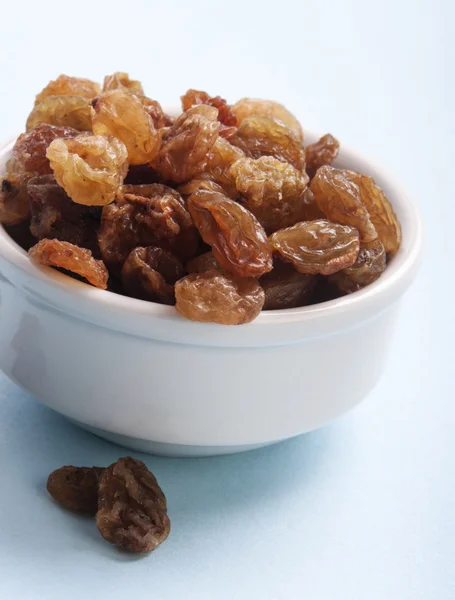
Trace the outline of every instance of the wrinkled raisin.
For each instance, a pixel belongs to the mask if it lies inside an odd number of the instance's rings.
[[[90,99],[99,94],[101,89],[99,84],[87,79],[67,76],[62,74],[56,80],[50,81],[48,85],[36,96],[35,105],[37,105],[49,96],[61,96],[72,95],[79,96]]]
[[[357,258],[353,265],[330,276],[330,282],[336,285],[338,289],[344,293],[351,293],[370,284],[380,277],[386,267],[386,255],[384,247],[379,238],[370,242],[361,244],[359,253]]]
[[[88,249],[82,248],[68,242],[55,239],[43,239],[29,250],[29,255],[39,264],[63,269],[74,273],[87,280],[89,283],[98,288],[107,289],[108,276],[108,272],[103,262],[93,258],[92,253]]]
[[[230,170],[233,164],[238,160],[245,157],[244,153],[238,148],[232,145],[222,137],[218,137],[215,143],[207,156],[206,174],[207,172],[212,179],[222,187],[227,195],[235,199],[237,195],[237,191],[234,178]]]
[[[263,228],[254,216],[247,210],[234,201],[219,193],[201,190],[191,195],[188,201],[188,207],[194,222],[204,241],[212,247],[213,254],[222,267],[234,274],[241,277],[258,277],[272,269],[272,253]]]
[[[253,158],[259,158],[262,156],[271,156],[283,162],[287,162],[293,165],[297,170],[302,171],[305,165],[305,154],[301,141],[297,135],[283,123],[272,118],[263,116],[252,116],[244,119],[240,125],[235,135],[230,138],[230,142],[234,145],[243,150],[246,155]]]
[[[284,163],[272,157],[262,157],[258,159],[243,158],[235,162],[230,169],[237,191],[241,196],[241,200],[244,204],[257,218],[268,233],[293,225],[305,218],[306,210],[304,199],[304,192],[308,182],[308,178],[288,163]]]
[[[27,132],[41,123],[46,123],[57,126],[66,127],[71,127],[79,131],[91,131],[90,100],[81,96],[75,95],[63,95],[59,96],[50,96],[45,99],[34,107],[27,120],[26,125]]]
[[[349,179],[359,186],[361,199],[369,213],[370,219],[376,230],[379,238],[384,246],[387,255],[391,256],[395,255],[401,244],[402,233],[400,224],[391,204],[380,187],[375,183],[374,178],[349,171],[345,172]]]
[[[99,484],[99,496],[98,511],[96,517],[97,526],[102,536],[109,542],[131,552],[148,552],[154,550],[167,539],[170,531],[170,522],[167,514],[166,499],[155,477],[141,461],[127,457],[120,459],[105,470]]]
[[[139,81],[130,79],[128,74],[124,72],[116,72],[111,75],[105,76],[103,84],[103,92],[116,89],[120,89],[125,91],[129,91],[130,93],[142,96],[144,95],[144,91],[142,85]]]
[[[281,104],[274,101],[251,98],[243,98],[230,107],[238,120],[238,126],[242,123],[244,119],[253,116],[266,116],[280,121],[292,130],[296,134],[300,141],[303,141],[303,130],[298,120]]]
[[[81,132],[69,127],[56,126],[45,123],[41,123],[29,131],[20,135],[15,144],[12,151],[15,172],[26,173],[32,175],[43,175],[53,173],[46,155],[46,151],[51,142],[58,138],[73,138]]]
[[[163,110],[159,102],[156,101],[145,96],[137,96],[148,115],[151,117],[155,127],[158,129],[171,126],[174,123],[175,119],[166,114]]]
[[[29,197],[27,189],[27,178],[18,178],[12,175],[5,175],[1,182],[0,193],[0,223],[7,225],[16,225],[26,221],[30,213],[30,208]]]
[[[217,119],[218,109],[204,105],[199,105],[191,108],[180,116],[170,128],[163,129],[162,144],[158,155],[152,164],[163,180],[173,181],[178,183],[190,180],[194,176],[204,170],[207,160],[207,154],[211,149],[218,137],[220,125]]]
[[[75,511],[95,515],[98,508],[98,487],[100,479],[106,469],[99,467],[86,467],[64,466],[50,473],[47,482],[47,490],[54,500],[66,508]]]
[[[30,198],[31,217],[30,230],[37,239],[54,238],[87,248],[97,253],[97,229],[100,223],[101,211],[100,207],[88,207],[84,205],[74,203],[62,188],[57,184],[52,175],[45,175],[31,178],[28,183],[28,191]]]
[[[260,278],[259,282],[265,293],[265,302],[263,310],[278,310],[298,307],[308,304],[316,285],[317,280],[316,276],[297,272],[292,265],[282,262],[276,259],[273,270]]]
[[[254,319],[260,312],[263,306],[265,297],[264,292],[255,278],[240,278],[215,270],[211,270],[200,273],[193,273],[182,278],[175,284],[176,306],[177,311],[188,319],[195,321],[210,322],[228,325],[236,325],[248,323]]]
[[[319,209],[323,212],[327,219],[356,228],[359,232],[361,242],[368,242],[373,240],[377,237],[377,233],[366,208],[362,201],[359,186],[351,180],[348,172],[328,166],[322,166],[317,172],[310,185]]]
[[[212,106],[218,109],[218,120],[221,122],[220,135],[227,138],[235,133],[237,124],[237,119],[230,107],[225,100],[219,96],[213,97],[209,96],[206,92],[190,89],[181,98],[183,112],[195,105],[203,104]]]
[[[129,93],[122,90],[113,90],[96,97],[92,102],[92,125],[94,134],[116,137],[124,143],[128,152],[128,160],[130,164],[144,164],[153,160],[158,152],[161,140],[152,119],[144,108],[139,99]]]
[[[74,138],[54,140],[49,146],[46,153],[56,180],[62,186],[73,201],[82,204],[96,206],[103,206],[113,201],[128,170],[127,151],[125,145],[115,137],[108,137],[86,134],[82,134]]]
[[[208,173],[202,173],[198,175],[193,179],[186,183],[179,185],[177,189],[180,194],[185,198],[187,198],[193,193],[199,190],[205,190],[218,192],[224,194],[225,192],[224,188],[220,185],[214,181]]]
[[[196,273],[205,272],[211,270],[222,270],[218,262],[211,251],[209,251],[194,258],[186,264],[185,268],[188,273]]]
[[[303,197],[303,202],[302,211],[304,216],[302,220],[308,221],[311,220],[321,219],[325,218],[325,216],[316,203],[314,195],[310,187],[305,190]]]
[[[334,161],[338,154],[339,150],[339,141],[330,134],[326,134],[316,142],[305,147],[306,170],[310,178],[312,178],[319,167],[326,165],[330,165]]]
[[[99,232],[99,244],[103,258],[109,266],[115,270],[121,268],[131,250],[139,246],[158,246],[175,254],[183,260],[188,260],[195,254],[198,244],[198,236],[191,219],[182,199],[176,191],[161,184],[151,184],[140,186],[123,186],[122,193],[115,202],[103,208],[101,226]]]
[[[329,275],[352,265],[356,260],[359,250],[359,232],[353,228],[324,220],[317,220],[299,223],[293,226],[274,233],[270,238],[270,242],[275,251],[279,254],[281,259],[292,264],[299,273]]]
[[[182,264],[175,256],[159,247],[138,247],[131,251],[123,266],[121,275],[123,287],[126,294],[136,298],[166,304],[175,304],[174,286],[175,282],[183,276],[184,272]]]

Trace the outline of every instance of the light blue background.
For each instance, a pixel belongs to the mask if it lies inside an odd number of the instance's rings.
[[[105,74],[122,68],[143,81],[149,96],[172,103],[190,86],[234,99],[247,95],[280,99],[310,128],[335,134],[343,143],[361,149],[395,173],[420,207],[426,226],[426,255],[420,276],[404,302],[386,376],[362,406],[325,429],[262,451],[217,459],[179,460],[145,457],[167,494],[173,535],[155,554],[138,560],[118,553],[100,538],[93,522],[64,512],[48,499],[44,485],[49,471],[63,464],[109,464],[126,451],[82,432],[0,377],[0,598],[7,600],[73,600],[84,598],[183,600],[335,599],[340,600],[447,600],[455,598],[455,438],[453,278],[454,274],[454,55],[452,2],[431,0],[370,2],[366,0],[290,2],[130,2],[76,2],[5,3],[0,23],[1,139],[20,131],[37,92],[60,72],[99,79]]]

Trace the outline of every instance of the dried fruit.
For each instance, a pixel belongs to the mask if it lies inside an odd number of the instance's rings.
[[[359,187],[361,199],[369,213],[370,219],[376,230],[379,238],[384,246],[387,255],[391,256],[395,255],[401,244],[402,235],[400,224],[391,204],[381,188],[377,185],[372,177],[355,173],[351,171],[346,171],[347,177]]]
[[[324,220],[311,221],[299,223],[293,226],[276,232],[270,238],[270,242],[275,251],[279,254],[281,259],[292,264],[299,273],[329,275],[352,265],[356,260],[359,250],[359,232],[353,228]]]
[[[48,85],[36,96],[35,105],[37,105],[49,96],[61,96],[72,95],[79,96],[90,99],[100,93],[101,89],[99,84],[87,79],[67,76],[62,74],[56,80],[50,81]]]
[[[326,134],[320,138],[321,139],[316,142],[305,147],[306,170],[311,179],[319,168],[325,165],[329,165],[334,161],[338,154],[339,150],[339,141],[330,134]]]
[[[102,94],[92,101],[92,124],[94,135],[114,136],[124,143],[128,152],[128,160],[130,164],[143,164],[152,161],[158,153],[161,141],[152,119],[144,108],[140,100],[131,94],[120,89],[116,89]]]
[[[159,247],[138,247],[131,251],[123,266],[121,276],[124,290],[127,295],[141,299],[170,305],[175,303],[174,285],[176,281],[182,277],[184,273],[182,264],[175,256]]]
[[[212,106],[218,109],[218,120],[221,122],[220,135],[224,137],[229,137],[235,133],[237,124],[237,119],[230,107],[225,100],[219,96],[211,97],[206,92],[190,89],[181,98],[183,112],[189,109],[193,106],[201,104]]]
[[[193,193],[199,190],[205,190],[217,192],[224,194],[225,190],[219,184],[212,180],[210,175],[207,173],[201,173],[189,182],[179,185],[177,189],[180,194],[185,198],[187,198]]]
[[[66,508],[75,511],[95,515],[98,507],[98,487],[100,479],[106,469],[99,467],[86,467],[64,466],[50,473],[47,482],[47,490],[54,500]]]
[[[338,289],[344,293],[351,293],[372,283],[382,274],[386,267],[386,255],[384,247],[378,237],[377,239],[371,242],[361,244],[359,253],[357,259],[351,267],[342,270],[330,276],[330,282],[336,285]]]
[[[48,96],[41,102],[34,107],[27,120],[26,125],[27,132],[41,123],[46,123],[57,126],[66,127],[71,127],[80,131],[91,131],[90,100],[81,96],[75,95],[60,95],[58,96]]]
[[[260,278],[259,282],[265,293],[265,302],[263,310],[274,310],[294,308],[308,304],[316,286],[317,278],[315,275],[310,275],[297,272],[292,266],[275,259],[273,270]]]
[[[54,140],[49,146],[46,153],[56,180],[65,190],[74,202],[92,206],[103,206],[113,201],[128,170],[127,151],[125,146],[118,138],[86,134],[82,134],[74,138]]]
[[[157,158],[151,163],[163,180],[173,181],[178,183],[190,180],[197,174],[204,170],[207,161],[206,157],[218,137],[220,125],[217,119],[218,109],[204,105],[199,105],[191,108],[180,116],[170,128],[162,130],[162,144]]]
[[[312,190],[308,187],[305,191],[303,197],[303,205],[302,209],[304,216],[303,220],[313,220],[326,218],[324,214],[317,205]]]
[[[161,107],[160,103],[145,96],[137,96],[147,113],[152,119],[155,127],[158,129],[171,126],[174,123],[175,119],[166,114]]]
[[[157,246],[174,253],[183,260],[188,260],[195,254],[198,244],[198,237],[190,216],[180,196],[175,190],[159,184],[151,184],[142,186],[124,186],[117,201],[103,209],[101,225],[98,238],[102,255],[109,267],[115,270],[119,270],[132,250],[139,246]]]
[[[305,218],[306,206],[304,199],[304,194],[308,181],[308,177],[288,163],[284,163],[272,157],[262,157],[258,159],[242,158],[235,162],[230,169],[237,190],[241,197],[244,204],[258,219],[268,233],[293,225]]]
[[[328,166],[322,166],[317,172],[311,182],[310,186],[318,206],[328,220],[355,227],[359,232],[361,242],[368,242],[373,240],[377,237],[377,233],[366,208],[362,201],[359,186],[351,180],[349,172]]]
[[[242,277],[258,277],[272,269],[272,253],[263,228],[254,216],[247,210],[234,201],[220,193],[201,190],[191,195],[188,201],[188,207],[194,222],[204,241],[212,247],[213,254],[222,267],[235,275]]]
[[[147,468],[145,464],[130,457],[126,457],[119,460],[106,469],[100,480],[99,489],[99,506],[96,518],[96,522],[101,535],[109,542],[131,552],[148,552],[154,550],[167,539],[170,531],[170,522],[167,514],[166,499],[155,477]]]
[[[1,182],[0,195],[0,223],[7,225],[16,225],[26,221],[30,213],[30,207],[29,198],[27,190],[27,178],[20,178],[10,175],[5,175]]]
[[[237,195],[237,191],[234,178],[230,170],[233,164],[238,160],[245,157],[244,153],[240,149],[235,147],[222,137],[218,137],[215,143],[207,156],[206,173],[217,183],[222,187],[227,195],[235,199]]]
[[[121,89],[137,95],[144,96],[144,91],[142,85],[139,81],[130,79],[128,74],[124,72],[116,72],[111,75],[105,76],[103,86],[103,92],[116,89]]]
[[[237,118],[238,126],[242,123],[244,119],[253,116],[264,116],[273,118],[282,122],[296,134],[300,141],[303,141],[303,130],[298,120],[281,104],[275,101],[251,98],[243,98],[230,107]]]
[[[211,251],[209,251],[194,258],[186,264],[186,271],[189,273],[199,273],[208,271],[213,270],[222,270],[218,262]]]
[[[100,222],[101,212],[100,207],[91,207],[74,203],[60,186],[56,182],[52,175],[44,175],[30,179],[28,183],[28,192],[30,199],[31,216],[30,229],[32,233],[37,239],[54,238],[74,244],[89,249],[98,254],[97,243],[97,231]]]
[[[252,116],[244,119],[240,125],[235,135],[230,138],[230,142],[242,150],[248,156],[254,158],[259,158],[262,156],[271,156],[283,162],[287,162],[293,165],[298,171],[303,171],[305,164],[305,153],[299,137],[283,123],[272,118],[264,116]]]
[[[41,123],[29,131],[20,135],[17,140],[13,148],[12,152],[14,169],[16,173],[26,173],[30,175],[42,175],[52,173],[48,158],[46,156],[46,151],[50,143],[57,138],[73,138],[81,132],[69,127],[56,126],[45,123]]]
[[[195,321],[210,322],[228,325],[237,325],[251,322],[259,313],[263,306],[265,297],[264,292],[255,278],[240,278],[215,270],[199,273],[193,273],[182,278],[175,284],[176,306],[177,311],[188,319]]]
[[[29,256],[39,264],[63,269],[76,274],[85,279],[94,286],[103,289],[107,289],[108,276],[108,272],[103,262],[93,258],[92,254],[88,249],[82,248],[68,242],[55,239],[43,239],[29,250]]]

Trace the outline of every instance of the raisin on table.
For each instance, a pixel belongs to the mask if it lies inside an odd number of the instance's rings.
[[[67,127],[71,127],[79,131],[91,131],[91,108],[89,99],[76,95],[62,95],[58,96],[48,96],[41,102],[34,107],[27,120],[26,125],[27,132],[41,123],[46,123],[57,126]]]
[[[241,277],[258,277],[272,269],[272,251],[263,228],[254,216],[239,204],[220,193],[201,190],[191,195],[188,201],[188,207],[194,222],[203,240],[212,247],[213,254],[222,267],[234,274]]]
[[[315,221],[302,222],[293,226],[276,232],[270,238],[270,242],[273,248],[279,255],[281,259],[292,264],[299,273],[329,275],[352,265],[355,261],[359,252],[359,235],[357,230],[352,227],[330,222],[326,220],[317,220]]]
[[[175,256],[159,247],[138,247],[131,251],[122,268],[121,276],[124,292],[128,295],[139,299],[171,305],[175,303],[174,285],[184,274],[183,266]]]
[[[153,160],[157,154],[160,147],[161,140],[152,120],[139,99],[127,92],[119,89],[106,92],[92,100],[92,126],[94,135],[112,136],[122,141],[127,149],[129,163],[135,165],[145,164]]]
[[[351,180],[349,172],[329,166],[319,168],[312,180],[310,186],[319,208],[329,220],[356,228],[359,232],[361,242],[370,242],[377,238],[377,232],[371,220],[367,209],[362,200],[359,186]]]
[[[329,277],[330,282],[335,285],[342,292],[346,294],[356,291],[372,283],[381,276],[386,267],[386,254],[385,249],[379,238],[371,242],[360,244],[360,248],[358,256],[353,265],[334,274]]]
[[[97,526],[102,536],[109,542],[125,550],[137,553],[153,551],[166,540],[170,532],[170,521],[167,514],[166,499],[155,477],[141,461],[127,457],[120,459],[105,470],[99,484],[99,492],[98,511],[96,517]]]
[[[244,119],[253,116],[264,116],[279,120],[292,130],[297,136],[302,143],[303,139],[303,131],[300,123],[293,114],[289,111],[281,104],[275,101],[251,98],[243,98],[230,107],[232,111],[238,119],[238,126],[242,123]]]
[[[84,98],[91,99],[100,93],[101,89],[99,84],[88,79],[82,78],[72,77],[62,74],[56,80],[50,81],[48,85],[35,97],[35,106],[50,96],[62,96],[71,95],[80,96]]]
[[[189,320],[205,322],[210,322],[227,325],[236,325],[248,323],[255,319],[263,307],[265,298],[264,292],[255,278],[241,278],[215,270],[191,274],[184,277],[175,284],[176,306],[177,311]]]
[[[54,500],[66,508],[78,512],[89,514],[94,516],[98,508],[98,489],[100,478],[106,469],[99,467],[86,467],[64,466],[50,473],[47,482],[47,490]]]
[[[82,248],[68,242],[55,239],[43,239],[29,250],[29,254],[33,260],[39,264],[63,269],[71,272],[83,278],[96,287],[106,290],[109,276],[107,269],[102,261],[94,259],[90,250]]]
[[[49,146],[46,153],[57,181],[75,203],[93,206],[103,206],[113,201],[126,175],[128,168],[127,148],[118,138],[86,134],[81,134],[75,138],[54,140]]]

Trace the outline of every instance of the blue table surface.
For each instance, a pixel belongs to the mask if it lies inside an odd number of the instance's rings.
[[[14,93],[2,95],[1,139],[20,131],[35,93],[60,72],[100,79],[106,73],[122,69],[143,80],[150,95],[169,103],[191,86],[236,99],[245,95],[282,99],[310,128],[335,133],[346,144],[360,149],[396,174],[420,208],[426,227],[426,251],[420,275],[404,300],[387,370],[379,385],[357,409],[323,429],[260,451],[211,459],[168,459],[135,454],[154,471],[167,496],[172,525],[171,538],[152,555],[138,559],[118,552],[101,538],[92,520],[68,513],[51,502],[44,487],[48,473],[63,464],[106,465],[129,452],[78,429],[0,376],[0,600],[158,599],[163,600],[326,600],[449,600],[455,597],[455,432],[453,280],[454,276],[453,107],[453,5],[447,0],[386,1],[373,5],[363,0],[294,2],[283,0],[270,10],[236,0],[226,6],[195,0],[190,3],[129,1],[129,11],[141,11],[133,44],[111,44],[114,34],[124,34],[122,12],[102,13],[101,4],[80,0],[69,21],[55,0],[45,4],[49,35],[40,37],[39,53],[35,43],[36,23],[45,23],[41,2],[26,8],[14,2],[0,22],[0,80],[13,82]],[[92,51],[87,17],[99,24],[98,39],[110,52]],[[80,45],[68,41],[82,31],[88,42]]]

